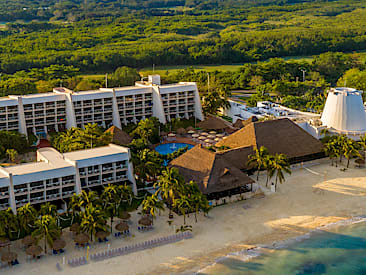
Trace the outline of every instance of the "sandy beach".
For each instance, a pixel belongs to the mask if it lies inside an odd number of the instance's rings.
[[[89,261],[87,265],[75,268],[62,264],[62,257],[69,258],[86,255],[86,249],[74,249],[70,231],[64,230],[64,238],[68,243],[65,254],[61,256],[47,256],[39,261],[28,263],[25,259],[25,254],[19,242],[12,246],[12,250],[18,253],[21,264],[13,268],[1,269],[1,274],[50,274],[56,272],[62,274],[164,274],[187,273],[198,270],[206,266],[220,256],[258,244],[268,244],[306,233],[313,229],[338,221],[366,214],[366,169],[353,168],[353,163],[350,169],[344,172],[337,168],[331,166],[329,160],[325,159],[307,163],[307,168],[294,168],[292,175],[286,177],[286,182],[278,187],[277,193],[266,192],[265,198],[254,198],[214,208],[207,218],[200,214],[196,223],[192,214],[187,220],[193,227],[194,238],[167,245],[98,262]],[[154,230],[142,233],[137,231],[137,221],[140,216],[133,212],[131,226],[132,236],[124,239],[115,239],[111,235],[109,244],[111,248],[118,247],[172,234],[174,233],[174,227],[183,224],[183,217],[175,216],[173,225],[167,224],[168,211],[164,211],[154,222]],[[108,244],[97,244],[90,249],[90,253],[107,249]],[[261,173],[259,183],[265,186],[265,173]],[[63,266],[63,271],[58,272],[56,268],[57,261]]]

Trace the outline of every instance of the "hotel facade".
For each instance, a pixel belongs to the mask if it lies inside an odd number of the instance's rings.
[[[80,194],[83,189],[92,189],[113,183],[116,184],[130,183],[134,193],[137,194],[137,190],[131,161],[129,148],[119,146],[111,143],[110,145],[91,149],[72,152],[62,154],[53,148],[49,147],[37,150],[37,162],[28,163],[5,167],[0,167],[0,210],[4,210],[10,207],[16,214],[16,209],[28,203],[33,205],[42,203],[49,201],[62,200],[71,197],[74,193]]]
[[[61,131],[74,127],[82,127],[89,123],[96,123],[105,128],[113,126],[121,128],[129,123],[137,123],[141,120],[151,117],[157,117],[161,123],[167,123],[173,118],[187,118],[195,117],[199,120],[203,120],[202,108],[196,83],[190,82],[183,82],[167,85],[161,85],[159,75],[151,75],[147,81],[136,82],[135,86],[115,88],[100,88],[99,90],[74,92],[66,88],[54,88],[52,93],[35,94],[20,96],[10,96],[0,99],[0,130],[14,130],[27,135],[32,133],[38,135],[45,135],[50,132]]]

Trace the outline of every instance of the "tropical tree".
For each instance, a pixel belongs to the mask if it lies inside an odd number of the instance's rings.
[[[359,148],[357,142],[350,138],[346,138],[344,141],[342,148],[343,148],[343,154],[347,160],[347,168],[349,168],[350,158],[354,156],[361,156],[359,153]]]
[[[276,179],[275,184],[277,188],[277,184],[278,180],[282,185],[282,183],[285,179],[284,176],[284,172],[290,174],[291,174],[291,171],[289,162],[285,154],[278,154],[274,155],[273,159],[271,163],[273,169],[276,175]]]
[[[164,210],[164,203],[158,198],[157,194],[153,194],[152,196],[148,196],[143,200],[142,204],[142,208],[143,212],[150,214],[154,219],[156,216],[156,211],[159,210]]]
[[[92,204],[98,201],[99,200],[98,193],[94,191],[88,191],[82,190],[81,194],[80,195],[80,206],[85,208],[87,205]]]
[[[147,118],[149,119],[144,119],[140,121],[134,131],[131,132],[132,136],[136,138],[140,138],[148,142],[154,143],[159,141],[160,137],[159,136],[159,121],[155,118]]]
[[[186,224],[186,213],[190,211],[192,208],[192,204],[191,206],[190,200],[188,196],[184,194],[181,194],[179,197],[174,200],[173,205],[175,207],[177,207],[178,211],[182,213],[184,218],[184,224]]]
[[[265,169],[266,159],[267,159],[269,154],[268,149],[263,146],[261,146],[258,151],[258,148],[255,149],[255,153],[248,156],[248,165],[253,165],[256,167],[257,171],[257,182],[259,178],[259,173],[264,167]]]
[[[366,135],[362,135],[364,136],[361,136],[359,141],[360,147],[362,153],[361,153],[363,157],[364,158],[365,158],[366,144]]]
[[[122,199],[121,194],[121,190],[117,187],[119,186],[115,185],[109,184],[109,185],[105,187],[101,196],[104,211],[108,214],[110,218],[110,223],[111,231],[112,233],[113,228],[113,224],[114,216],[115,218],[118,214],[118,210]]]
[[[1,237],[4,237],[9,239],[10,240],[14,237],[14,233],[18,232],[19,227],[17,218],[12,211],[10,207],[6,210],[0,211],[0,231]]]
[[[23,229],[26,234],[30,234],[34,227],[34,224],[37,219],[37,212],[35,208],[28,203],[23,206],[17,209],[17,216],[19,223],[20,227]]]
[[[152,178],[155,179],[157,175],[158,175],[162,168],[163,160],[157,152],[147,149],[143,149],[134,154],[132,154],[132,160],[134,167],[135,172],[142,181],[145,182],[148,178]]]
[[[57,214],[57,209],[56,205],[51,204],[50,202],[45,202],[47,203],[42,204],[40,208],[39,214],[43,216],[45,215],[49,215],[53,217],[56,217],[58,213]]]
[[[210,114],[215,115],[223,108],[228,108],[231,106],[230,105],[227,98],[227,93],[221,89],[217,88],[216,88],[211,91],[208,92],[203,96],[202,101],[202,108],[204,113],[206,114]]]
[[[269,179],[273,177],[274,173],[273,165],[272,164],[274,156],[272,155],[268,155],[264,160],[264,167],[266,170],[266,187],[268,187],[268,185]]]
[[[337,150],[334,142],[331,138],[327,143],[324,144],[324,151],[328,157],[329,157],[331,161],[331,165],[333,166],[333,162],[334,158],[337,158],[336,150]]]
[[[78,195],[74,193],[72,197],[71,197],[67,206],[68,210],[68,214],[69,212],[72,216],[71,223],[72,225],[75,219],[76,218],[80,217],[81,207],[82,203],[81,202],[81,196]]]
[[[7,158],[8,156],[9,161],[14,162],[15,162],[16,159],[18,155],[18,152],[14,149],[7,149],[6,152]]]
[[[171,205],[173,204],[175,199],[179,193],[184,187],[184,181],[180,175],[179,176],[179,171],[175,168],[166,168],[158,178],[158,180],[154,185],[155,188],[158,187],[157,193],[164,199],[166,203]],[[171,216],[171,207],[169,207],[169,216]]]
[[[47,242],[51,248],[54,240],[60,237],[61,231],[59,227],[57,226],[55,218],[50,215],[44,215],[35,221],[35,229],[32,233],[32,235],[36,240],[38,242],[42,239],[44,239],[44,248],[46,254],[47,252]]]
[[[201,209],[208,212],[210,210],[210,206],[206,197],[206,196],[203,195],[198,186],[194,181],[190,181],[185,187],[186,190],[185,193],[188,194],[190,199],[190,203],[195,212],[195,221],[197,224],[197,215],[200,209]]]
[[[96,233],[100,231],[108,231],[107,220],[107,216],[105,212],[101,209],[101,207],[91,205],[93,204],[88,204],[83,212],[81,212],[81,223],[80,225],[81,231],[88,233],[90,235],[90,239],[93,240],[93,235],[94,237]]]

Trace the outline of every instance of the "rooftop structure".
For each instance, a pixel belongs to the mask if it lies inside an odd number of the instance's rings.
[[[271,154],[280,153],[287,155],[291,162],[295,162],[304,161],[316,158],[322,155],[322,143],[290,120],[286,118],[282,119],[253,122],[245,126],[245,127],[217,143],[216,146],[227,146],[232,149],[243,147],[251,146],[255,149],[263,146],[267,148]]]
[[[198,145],[171,162],[169,166],[176,167],[187,183],[192,180],[197,183],[202,193],[206,195],[209,200],[215,199],[229,195],[233,195],[243,193],[251,190],[251,185],[255,182],[238,168],[228,159],[228,155],[220,153],[216,153],[208,150],[199,145]]]
[[[322,124],[330,129],[334,129],[340,132],[345,134],[357,132],[364,133],[366,132],[366,114],[363,103],[362,97],[362,93],[354,89],[348,88],[334,88],[329,91],[326,103],[323,112],[321,119]]]
[[[134,178],[129,149],[117,145],[111,144],[107,146],[61,154],[52,147],[42,148],[37,151],[37,162],[4,167],[0,167],[0,210],[10,207],[15,211],[19,207],[27,203],[36,204],[48,201],[65,199],[73,195],[74,193],[79,194],[82,189],[98,187],[111,183],[117,183],[130,182],[135,193],[136,191],[136,186]]]
[[[137,123],[141,120],[154,116],[158,118],[161,123],[165,123],[174,118],[186,118],[195,117],[199,120],[203,120],[201,104],[196,84],[191,82],[184,82],[168,85],[160,85],[160,75],[149,76],[149,81],[143,82],[136,82],[136,86],[128,87],[104,88],[97,90],[75,92],[63,87],[54,88],[52,93],[47,93],[18,96],[10,96],[6,98],[0,98],[0,130],[15,130],[25,134],[33,133],[40,136],[45,136],[48,132],[61,131],[73,127],[83,127],[88,123],[96,123],[105,128],[115,126],[121,129],[123,125],[130,123]]]

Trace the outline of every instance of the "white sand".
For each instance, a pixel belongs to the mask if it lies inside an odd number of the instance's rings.
[[[269,195],[262,199],[252,199],[214,208],[210,213],[209,218],[198,215],[199,222],[195,223],[193,214],[188,220],[189,224],[193,225],[194,238],[176,243],[99,262],[90,261],[87,265],[75,268],[65,265],[62,274],[160,274],[175,273],[202,268],[220,256],[225,255],[229,252],[241,249],[248,245],[263,244],[303,234],[314,228],[354,216],[366,214],[366,169],[352,168],[343,173],[339,168],[331,167],[328,160],[315,161],[320,164],[310,167],[313,173],[305,169],[294,170],[292,175],[287,177],[286,182],[279,186],[277,193]],[[37,262],[25,263],[25,254],[17,243],[12,249],[18,252],[21,264],[14,268],[0,270],[1,274],[50,274],[57,271],[56,262],[62,263],[62,256],[48,256]],[[136,229],[138,214],[133,215],[132,232],[135,236],[126,239],[116,240],[111,236],[111,247],[118,247],[174,233],[173,227],[167,224],[167,211],[155,219],[155,228],[152,232],[139,233]],[[75,250],[68,231],[64,233],[69,245],[65,254],[66,260],[75,256],[82,256],[86,254],[85,250]],[[104,250],[108,245],[97,245],[91,252]],[[175,217],[175,224],[180,226],[183,222],[183,217]],[[264,172],[259,179],[262,185],[265,177]]]

